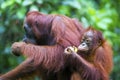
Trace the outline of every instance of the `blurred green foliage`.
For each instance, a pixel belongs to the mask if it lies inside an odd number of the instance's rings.
[[[120,35],[120,9],[120,0],[0,0],[0,73],[2,73],[6,72],[10,70],[16,66],[21,62],[22,62],[24,58],[22,57],[16,57],[12,55],[11,54],[11,48],[10,48],[13,42],[22,40],[23,34],[24,36],[24,31],[22,27],[23,25],[23,21],[27,12],[31,10],[36,10],[44,13],[55,14],[60,14],[68,16],[72,18],[76,18],[80,20],[86,28],[87,27],[91,25],[95,28],[102,31],[105,37],[109,42],[112,46],[114,51],[113,57],[114,55],[114,66],[113,71],[111,75],[111,79],[114,80],[119,80],[120,78]]]

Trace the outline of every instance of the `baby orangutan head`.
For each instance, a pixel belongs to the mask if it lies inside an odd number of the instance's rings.
[[[77,49],[77,47],[68,47],[65,49],[65,53],[79,52],[88,53],[94,52],[97,48],[101,46],[104,41],[103,37],[101,32],[94,29],[90,27],[91,28],[86,29],[82,36],[82,38],[80,42],[80,44]]]

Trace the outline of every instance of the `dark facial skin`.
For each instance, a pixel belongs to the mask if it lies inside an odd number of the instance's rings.
[[[100,40],[97,39],[99,39],[98,36],[97,36],[93,33],[93,31],[89,30],[91,31],[86,32],[83,36],[80,44],[78,47],[78,51],[82,51],[85,52],[89,51],[90,52],[94,50],[98,47],[100,46]],[[97,37],[96,39],[95,36],[96,36]]]
[[[40,39],[36,38],[36,37],[34,33],[36,32],[33,32],[32,28],[26,23],[24,25],[25,35],[23,39],[23,40],[25,43],[29,43],[37,45],[54,45],[55,44],[54,37],[49,34],[51,33],[46,34],[47,30],[43,32],[42,31],[38,32],[40,33],[39,38]],[[37,27],[36,26],[36,28],[37,28]]]
[[[83,51],[87,51],[91,48],[90,47],[93,43],[93,33],[89,31],[90,32],[86,32],[83,36],[81,42],[82,43],[78,46],[78,50]]]
[[[24,42],[29,43],[36,44],[37,43],[33,33],[31,28],[26,24],[24,24],[25,35],[23,39]]]

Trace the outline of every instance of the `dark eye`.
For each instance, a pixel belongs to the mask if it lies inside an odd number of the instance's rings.
[[[84,36],[83,38],[82,36],[81,42],[84,42],[85,40]]]
[[[87,39],[86,42],[87,43],[89,43],[91,41]]]

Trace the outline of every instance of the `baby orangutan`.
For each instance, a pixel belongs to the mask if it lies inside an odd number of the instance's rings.
[[[66,48],[64,52],[67,54],[75,54],[79,55],[77,54],[82,55],[83,54],[88,56],[88,54],[90,58],[90,55],[94,55],[95,54],[95,50],[103,45],[101,44],[104,43],[105,40],[104,40],[101,32],[97,31],[93,30],[95,29],[90,28],[89,30],[85,31],[85,33],[84,33],[80,42],[80,45],[78,47],[72,46]]]
[[[73,72],[74,72],[72,78],[71,76],[71,80],[109,80],[109,75],[112,68],[112,64],[111,51],[104,45],[107,45],[106,42],[103,37],[101,32],[98,31],[92,28],[88,28],[84,33],[81,40],[80,45],[78,47],[72,46],[66,48],[64,52],[65,52],[68,58],[68,59],[70,62],[69,64],[73,69],[72,68]],[[74,77],[74,74],[78,74],[77,76],[75,75]],[[107,57],[109,58],[106,58]],[[110,66],[107,66],[108,65]]]

